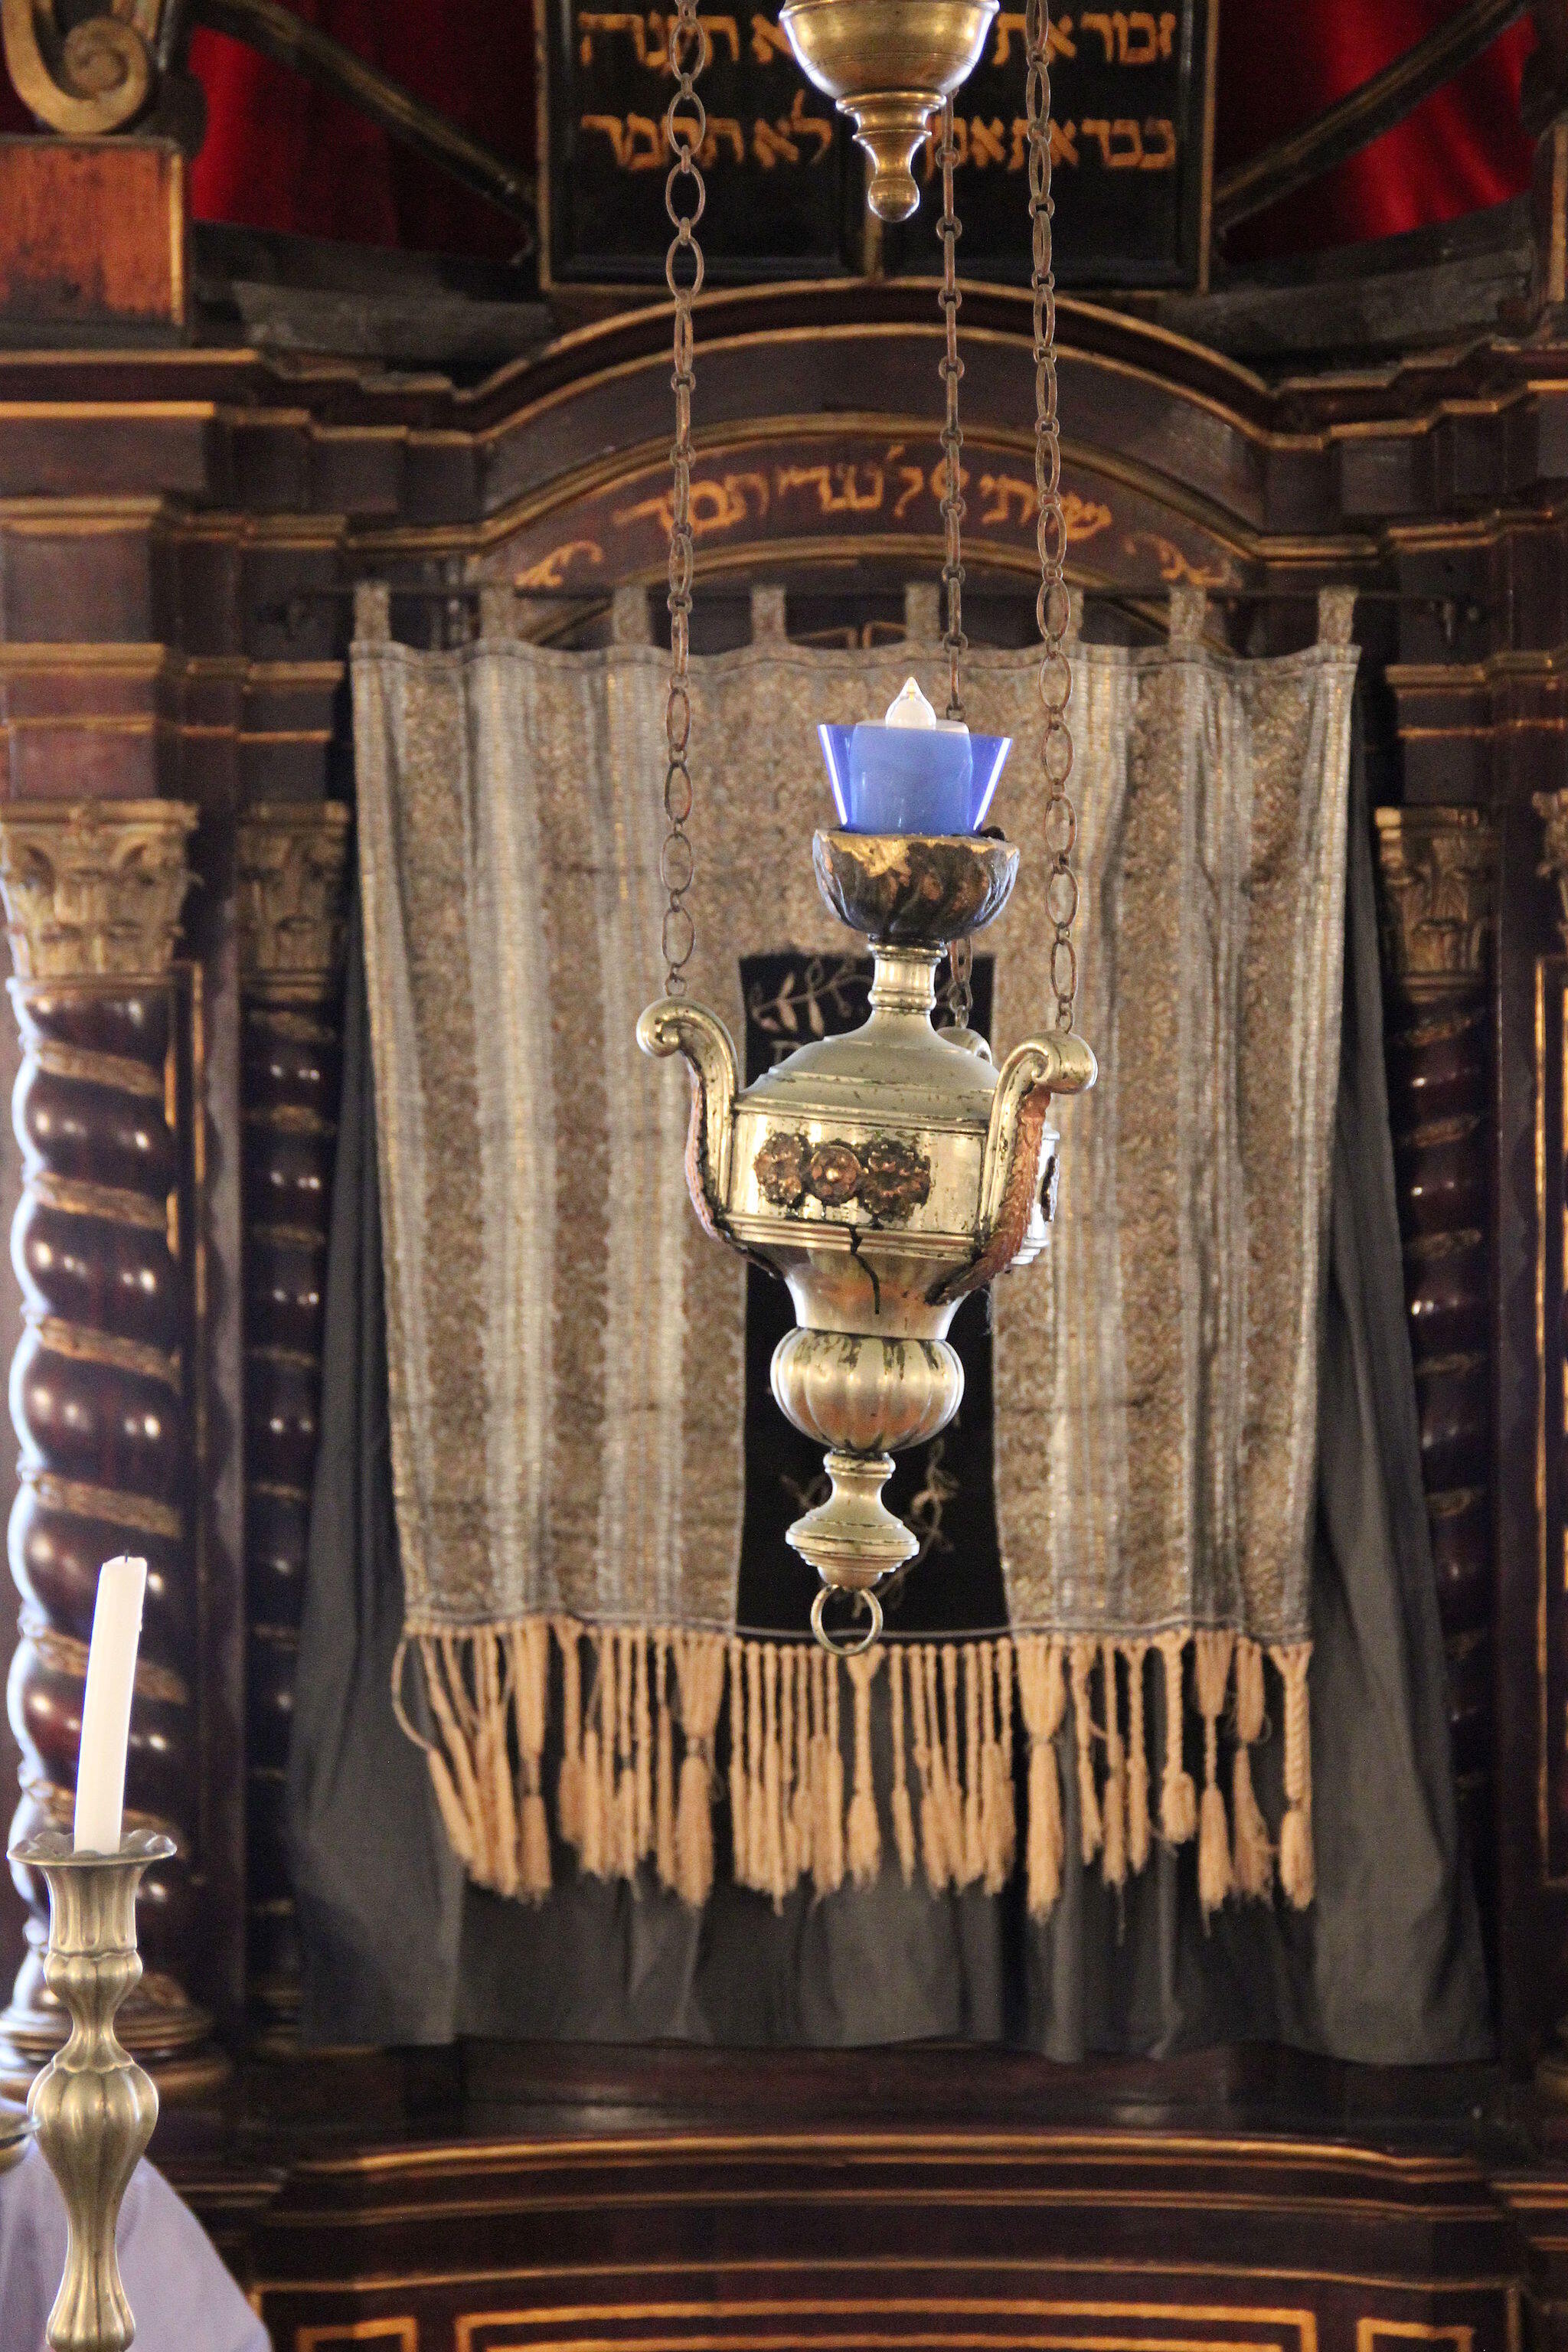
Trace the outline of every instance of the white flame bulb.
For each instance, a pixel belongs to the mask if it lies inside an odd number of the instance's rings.
[[[938,726],[934,709],[924,696],[914,678],[910,676],[887,709],[884,724],[890,728],[932,730]]]

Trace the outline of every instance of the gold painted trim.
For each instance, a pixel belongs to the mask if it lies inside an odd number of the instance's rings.
[[[700,2278],[805,2273],[893,2272],[905,2277],[912,2268],[938,2274],[977,2272],[986,2278],[1007,2273],[1170,2277],[1229,2282],[1244,2278],[1289,2284],[1342,2286],[1405,2294],[1428,2303],[1435,2290],[1431,2279],[1237,2263],[1061,2256],[1013,2257],[1002,2255],[931,2257],[913,2264],[906,2253],[860,2256],[769,2257],[476,2267],[402,2273],[377,2273],[327,2278],[281,2276],[258,2280],[258,2291],[265,2295],[316,2294],[374,2294],[449,2289],[456,2284],[470,2289],[525,2281]],[[1442,2294],[1513,2294],[1519,2285],[1514,2274],[1438,2282]]]
[[[469,2169],[481,2163],[500,2161],[520,2168],[537,2163],[559,2170],[609,2158],[663,2166],[675,2156],[786,2158],[828,2151],[879,2158],[893,2153],[930,2167],[950,2161],[1012,2163],[1021,2158],[1122,2161],[1131,2153],[1153,2166],[1175,2167],[1194,2157],[1245,2164],[1250,2169],[1296,2170],[1306,2161],[1331,2170],[1365,2171],[1418,2182],[1460,2182],[1484,2189],[1484,2175],[1469,2158],[1405,2154],[1320,2139],[1198,2134],[1110,2133],[1046,2129],[1035,2132],[951,2131],[941,2133],[854,2131],[604,2134],[562,2141],[549,2137],[521,2137],[413,2147],[371,2148],[298,2158],[294,2177],[363,2176],[392,2171]]]
[[[0,401],[0,424],[62,421],[81,423],[148,422],[212,423],[221,412],[216,401]],[[247,423],[268,412],[242,411],[236,422]],[[303,420],[310,412],[299,411],[296,415]]]
[[[92,1362],[140,1377],[154,1379],[178,1391],[182,1384],[180,1356],[58,1318],[35,1312],[31,1307],[24,1307],[22,1320],[48,1351],[72,1360]]]
[[[139,1194],[84,1180],[65,1178],[45,1171],[32,1178],[27,1189],[40,1203],[61,1213],[91,1217],[162,1234],[168,1232],[168,1210]]]
[[[758,2332],[759,2320],[855,2322],[852,2335],[814,2326],[810,2343],[856,2352],[891,2352],[900,2345],[962,2347],[962,2352],[986,2352],[1021,2341],[1014,2326],[985,2329],[975,2322],[1034,2321],[1025,2343],[1041,2352],[1284,2352],[1283,2346],[1259,2343],[1257,2331],[1283,2318],[1297,2327],[1298,2352],[1317,2352],[1315,2315],[1258,2315],[1254,2332],[1245,2333],[1250,2316],[1242,2306],[1227,2306],[1194,2318],[1193,2325],[1234,2325],[1245,2332],[1224,2336],[1099,2334],[1079,2329],[1039,2329],[1040,2320],[1071,2321],[1078,2305],[1019,2302],[845,2298],[842,2302],[803,2298],[773,2305],[752,2303],[636,2305],[542,2313],[528,2311],[459,2315],[456,2322],[456,2352],[605,2352],[606,2338],[583,2336],[584,2326],[637,2326],[629,2342],[640,2352],[700,2352],[700,2347],[767,2347],[771,2352],[799,2352],[800,2336]],[[867,2328],[865,2318],[896,2315],[972,2323],[966,2331]],[[1175,2306],[1126,2307],[1124,2316],[1181,2321],[1189,2315]],[[522,2326],[530,2330],[522,2344],[484,2346],[483,2338],[496,2329]],[[646,2333],[647,2321],[678,2322],[684,2319],[692,2325],[680,2333]],[[725,2321],[745,2332],[726,2338],[708,2331]],[[552,2325],[564,2331],[557,2336],[532,2332]]]
[[[89,1644],[66,1633],[38,1625],[27,1636],[31,1648],[57,1671],[85,1678],[89,1658]],[[139,1654],[136,1663],[134,1684],[136,1695],[148,1701],[186,1707],[192,1703],[189,1687],[177,1673]],[[157,1822],[158,1816],[143,1815],[145,1822]]]
[[[1474,2325],[1458,2323],[1445,2325],[1412,2320],[1402,2321],[1370,2315],[1358,2318],[1356,2337],[1357,2352],[1379,2352],[1380,2340],[1390,2337],[1428,2343],[1452,2344],[1455,2352],[1472,2352],[1476,2330]]]
[[[410,2317],[302,2326],[295,2330],[295,2352],[331,2352],[331,2347],[355,2344],[384,2344],[395,2347],[395,2352],[418,2352],[418,2323]]]
[[[152,1498],[82,1482],[65,1479],[25,1463],[19,1468],[20,1481],[37,1495],[41,1505],[58,1513],[134,1528],[143,1533],[175,1542],[184,1536],[183,1515]]]
[[[52,1076],[105,1087],[142,1098],[163,1101],[165,1094],[164,1076],[131,1058],[62,1045],[47,1039],[35,1045],[29,1056],[37,1068]]]

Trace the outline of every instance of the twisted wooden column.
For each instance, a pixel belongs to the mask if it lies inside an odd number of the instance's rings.
[[[1492,1521],[1490,1097],[1486,964],[1493,908],[1496,849],[1492,830],[1476,808],[1415,807],[1375,812],[1381,869],[1390,1103],[1426,1492],[1448,1675],[1450,1725],[1460,1815],[1475,1865],[1482,1914],[1490,1934],[1496,1878]]]
[[[331,803],[253,806],[241,822],[238,849],[238,924],[243,1035],[242,1076],[244,1240],[247,1801],[247,1976],[252,2030],[258,2047],[279,2053],[292,2047],[300,1992],[296,1925],[285,1838],[286,1778],[318,1423],[327,1243],[340,1078],[339,991],[348,810]]]
[[[137,1904],[146,1975],[121,2013],[122,2038],[170,2095],[195,2095],[223,2077],[226,2063],[210,2042],[210,2020],[185,1990],[196,1932],[193,1903],[199,1780],[196,1698],[198,1592],[188,1406],[194,1234],[183,1233],[179,983],[172,969],[195,810],[162,801],[81,804],[14,803],[0,810],[0,876],[16,975],[11,984],[25,1053],[13,1102],[25,1179],[11,1247],[23,1294],[23,1337],[11,1368],[11,1412],[22,1449],[8,1555],[24,1606],[9,1686],[9,1717],[22,1752],[22,1800],[12,1834],[70,1826],[86,1663],[100,1563],[118,1552],[145,1554],[150,1571],[126,1783],[132,1825],[169,1834],[177,1859],[148,1874]],[[64,2037],[68,2021],[41,1979],[48,1907],[43,1881],[21,1872],[29,1949],[3,2022],[5,2079],[26,2078]]]

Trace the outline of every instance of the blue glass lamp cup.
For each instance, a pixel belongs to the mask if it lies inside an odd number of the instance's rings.
[[[841,826],[862,834],[954,835],[977,832],[984,824],[1011,745],[1011,740],[943,730],[902,728],[863,722],[851,727],[819,724],[819,738]]]

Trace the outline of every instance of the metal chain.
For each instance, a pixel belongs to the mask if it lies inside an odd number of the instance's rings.
[[[1056,296],[1053,272],[1048,0],[1026,0],[1026,108],[1036,402],[1036,467],[1038,556],[1042,573],[1036,611],[1044,650],[1039,671],[1039,692],[1045,720],[1042,762],[1047,788],[1046,841],[1051,862],[1047,886],[1047,912],[1054,929],[1050,966],[1059,1030],[1071,1031],[1077,982],[1077,961],[1071,935],[1079,893],[1071,863],[1077,831],[1076,811],[1067,789],[1073,763],[1073,744],[1067,716],[1072,677],[1063,646],[1070,623],[1070,600],[1064,578],[1068,533],[1060,488],[1061,457],[1055,351]]]
[[[705,184],[696,158],[706,135],[706,111],[694,86],[705,58],[706,45],[696,0],[679,0],[668,34],[668,59],[677,84],[664,120],[667,151],[675,158],[666,179],[666,211],[675,231],[667,254],[666,277],[674,305],[672,386],[675,394],[676,434],[671,452],[672,495],[668,572],[671,659],[667,702],[667,769],[663,801],[668,827],[660,851],[659,876],[668,898],[660,929],[667,995],[682,995],[695,943],[694,922],[685,901],[694,876],[694,853],[685,827],[692,809],[692,786],[688,761],[691,718],[689,679],[689,625],[694,560],[690,518],[691,399],[694,387],[692,303],[704,280],[704,258],[695,233],[705,209]]]
[[[939,158],[942,183],[942,214],[937,231],[942,247],[943,274],[939,300],[945,322],[945,346],[939,371],[945,393],[945,418],[941,438],[944,455],[944,490],[941,507],[945,527],[945,556],[942,576],[946,596],[946,648],[949,668],[948,719],[962,720],[964,715],[960,666],[967,646],[962,621],[962,591],[964,575],[961,556],[961,530],[966,509],[961,492],[963,436],[959,418],[959,385],[964,373],[957,341],[957,315],[962,300],[956,276],[956,243],[963,231],[954,211],[954,173],[956,159],[952,100],[950,96],[943,105]]]
[[[944,455],[944,492],[941,506],[946,532],[942,577],[946,604],[945,647],[949,669],[948,719],[964,719],[961,666],[968,646],[962,618],[962,525],[967,509],[962,495],[962,432],[959,415],[959,385],[964,371],[957,341],[957,315],[962,300],[956,276],[956,243],[963,231],[954,205],[955,144],[952,99],[944,101],[938,159],[942,169],[942,211],[937,232],[942,247],[943,274],[939,300],[945,324],[945,346],[939,371],[945,393],[945,418],[941,438]],[[968,1028],[972,1011],[973,945],[967,938],[949,943],[950,978],[944,999],[948,1018],[953,1028]]]

